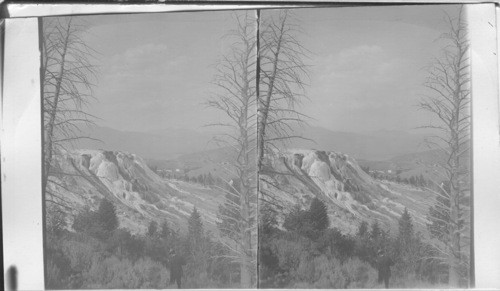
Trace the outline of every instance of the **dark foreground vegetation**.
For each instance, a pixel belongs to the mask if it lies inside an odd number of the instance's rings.
[[[209,233],[204,231],[201,217],[195,207],[188,221],[188,232],[185,234],[173,229],[169,223],[151,221],[146,234],[132,234],[128,229],[120,228],[114,205],[103,198],[97,211],[85,210],[75,217],[72,225],[73,231],[68,230],[65,216],[59,211],[52,211],[53,215],[47,220],[46,267],[47,289],[126,288],[177,288],[176,284],[170,284],[170,262],[172,250],[183,257],[186,263],[183,267],[182,288],[229,288],[239,285],[239,268],[226,259],[224,248]]]
[[[399,219],[399,233],[391,234],[375,221],[370,225],[366,222],[361,223],[356,234],[352,235],[343,234],[336,227],[330,227],[325,204],[315,197],[308,210],[301,210],[298,206],[286,216],[283,225],[279,225],[271,208],[263,206],[259,232],[260,246],[259,262],[260,288],[384,288],[383,284],[378,282],[377,264],[381,253],[387,254],[395,264],[391,267],[390,287],[399,288],[443,286],[447,283],[448,270],[446,265],[440,264],[438,260],[432,259],[435,255],[432,247],[421,239],[422,235],[415,230],[412,218],[406,209]]]

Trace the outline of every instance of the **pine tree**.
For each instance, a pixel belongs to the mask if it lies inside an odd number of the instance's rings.
[[[160,231],[160,237],[164,239],[168,238],[172,233],[172,231],[169,226],[167,222],[165,221],[164,221],[161,226]]]
[[[283,227],[287,230],[292,232],[296,232],[303,233],[307,231],[311,228],[310,225],[309,215],[308,211],[302,210],[299,204],[296,204],[288,215],[286,215],[283,223]]]
[[[118,218],[117,218],[115,206],[108,200],[107,199],[103,199],[100,204],[97,214],[100,222],[104,230],[108,231],[109,232],[114,231],[118,226]]]
[[[188,233],[186,242],[188,253],[187,267],[186,268],[187,276],[193,277],[198,276],[205,276],[208,269],[211,252],[211,243],[209,237],[205,235],[201,216],[196,207],[195,206],[188,220]]]
[[[155,221],[151,221],[148,227],[148,235],[150,236],[154,236],[157,232],[158,227],[158,223]]]
[[[365,237],[368,232],[368,223],[366,221],[362,221],[358,229],[357,236],[360,237]]]
[[[192,240],[195,245],[200,243],[203,236],[203,226],[201,218],[201,216],[198,211],[196,207],[194,207],[188,221],[188,236],[190,240]]]
[[[327,211],[327,208],[323,201],[322,202],[319,198],[315,197],[311,203],[309,210],[309,214],[311,221],[312,225],[315,230],[322,231],[328,228],[329,226],[329,219]]]
[[[214,179],[211,173],[209,171],[207,178],[207,183],[209,186],[213,186],[214,184]]]
[[[396,241],[396,251],[398,255],[398,259],[397,268],[399,272],[405,275],[411,274],[415,274],[419,271],[421,257],[423,256],[421,247],[421,243],[417,236],[415,236],[413,222],[411,216],[406,207],[398,222],[399,226],[399,230],[398,237]]]
[[[370,236],[370,238],[374,240],[378,239],[381,235],[382,231],[381,232],[380,226],[378,222],[379,221],[376,221],[372,223],[371,231]]]
[[[405,207],[404,211],[398,222],[399,226],[399,238],[403,244],[409,244],[413,238],[414,236],[414,232],[412,219],[409,213],[407,208]]]
[[[419,186],[421,187],[425,187],[427,186],[425,180],[425,179],[422,174],[420,174],[419,179]]]

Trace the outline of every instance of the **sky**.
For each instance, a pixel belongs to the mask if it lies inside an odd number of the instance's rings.
[[[356,132],[387,130],[413,131],[417,127],[428,124],[430,116],[416,109],[418,102],[426,92],[422,86],[426,78],[425,69],[438,55],[443,43],[436,40],[448,29],[444,19],[445,13],[456,15],[458,6],[407,6],[320,9],[296,10],[296,17],[300,20],[304,31],[303,42],[312,53],[310,61],[311,68],[310,83],[307,93],[310,100],[303,103],[303,112],[314,118],[311,124],[337,131]]]
[[[227,40],[223,37],[234,24],[233,12],[199,12],[195,13],[179,13],[103,16],[86,17],[90,26],[86,36],[88,44],[99,52],[99,79],[95,91],[96,102],[91,108],[92,113],[101,118],[97,124],[125,131],[152,132],[168,129],[186,128],[196,130],[206,129],[205,125],[220,120],[220,114],[213,110],[207,110],[204,103],[215,88],[211,84],[214,71],[214,65],[228,47]]]
[[[303,102],[299,110],[313,118],[309,124],[336,131],[359,132],[386,130],[400,130],[409,131],[428,122],[429,116],[417,110],[416,105],[425,91],[422,85],[425,78],[425,67],[437,56],[442,45],[437,39],[447,28],[444,18],[445,13],[456,16],[457,6],[410,6],[303,9],[293,11],[304,32],[297,37],[311,53],[304,63],[309,64],[310,78],[306,93],[308,99]],[[126,131],[153,132],[168,128],[183,128],[203,131],[205,125],[221,119],[219,112],[207,109],[203,103],[215,89],[211,83],[214,73],[214,64],[227,50],[230,43],[223,36],[236,24],[231,11],[220,12],[195,12],[85,17],[89,24],[88,33],[85,37],[87,43],[98,51],[99,79],[95,91],[97,101],[90,109],[91,113],[101,118],[99,125]],[[263,18],[275,12],[269,10],[261,12]]]

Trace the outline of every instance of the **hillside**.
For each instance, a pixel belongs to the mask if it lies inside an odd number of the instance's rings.
[[[109,199],[116,206],[121,228],[125,227],[134,233],[144,233],[150,221],[154,220],[158,222],[166,221],[177,229],[186,229],[186,220],[193,208],[197,207],[208,228],[214,230],[217,210],[222,198],[219,192],[195,183],[189,183],[172,179],[168,180],[160,177],[150,169],[142,158],[136,155],[118,151],[88,150],[76,150],[57,157],[57,169],[54,171],[65,174],[55,177],[56,184],[51,184],[52,191],[63,197],[72,207],[74,215],[86,208],[96,209],[103,198]]]
[[[392,232],[396,232],[398,219],[406,206],[414,219],[417,228],[423,229],[427,223],[426,216],[429,206],[432,201],[433,195],[421,189],[415,187],[384,181],[375,180],[363,171],[355,159],[343,153],[296,149],[290,150],[273,161],[269,166],[273,172],[285,173],[281,175],[272,175],[279,184],[281,191],[272,190],[274,196],[288,211],[297,203],[305,209],[314,196],[318,197],[328,204],[331,225],[340,229],[345,233],[354,233],[361,221],[373,222],[377,220]]]
[[[56,182],[64,186],[53,189],[71,203],[74,215],[88,206],[95,209],[102,198],[107,198],[116,205],[121,226],[137,233],[144,233],[151,219],[160,222],[165,220],[179,229],[185,229],[186,218],[196,205],[208,227],[214,231],[218,205],[223,201],[223,195],[218,191],[193,183],[172,179],[166,179],[159,176],[149,168],[145,160],[136,155],[118,151],[88,150],[76,150],[59,157],[57,161],[58,167],[57,171],[67,173],[58,177]],[[274,195],[285,208],[283,214],[288,212],[297,203],[305,208],[313,197],[317,196],[327,203],[332,224],[347,233],[354,233],[361,221],[371,222],[377,220],[387,228],[395,231],[397,220],[406,206],[414,218],[417,227],[423,229],[426,223],[426,215],[433,196],[420,188],[374,179],[362,170],[356,159],[344,153],[297,149],[290,150],[273,161],[269,166],[275,172],[286,173],[272,176],[279,183],[281,191],[272,188]],[[221,154],[222,150],[211,151],[184,156],[170,166],[174,167],[180,165],[193,168],[187,173],[193,176],[208,171],[214,173],[221,170],[228,157]]]

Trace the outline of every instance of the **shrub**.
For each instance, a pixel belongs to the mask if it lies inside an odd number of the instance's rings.
[[[100,204],[97,212],[98,218],[103,229],[109,232],[113,231],[117,228],[119,224],[116,212],[116,209],[114,205],[109,200],[105,199],[103,199]]]
[[[88,272],[85,273],[85,281],[84,288],[164,288],[168,287],[169,273],[167,269],[161,264],[148,258],[142,258],[134,263],[127,259],[120,259],[113,256],[100,260],[95,260]]]
[[[47,258],[47,266],[46,270],[47,276],[47,287],[51,289],[65,288],[64,287],[65,283],[64,285],[63,279],[61,276],[60,268],[57,265],[51,258]]]
[[[372,288],[376,285],[377,272],[367,264],[356,258],[347,260],[343,265],[338,259],[328,259],[324,254],[313,258],[304,256],[300,263],[298,268],[291,277],[295,278],[291,283],[291,287],[296,288],[332,288],[336,289],[355,288]]]
[[[373,288],[377,284],[378,274],[376,270],[371,267],[368,263],[364,262],[357,258],[353,258],[346,261],[342,266],[342,271],[344,275],[348,278],[349,284],[345,287],[350,288]]]
[[[299,266],[300,260],[302,255],[308,254],[311,248],[311,241],[308,239],[303,237],[299,237],[294,240],[282,239],[282,238],[271,241],[271,250],[276,256],[278,260],[279,268],[285,271],[289,271],[294,270]]]
[[[99,257],[100,252],[98,250],[99,248],[95,245],[87,242],[81,242],[73,240],[64,240],[62,243],[61,249],[65,256],[69,261],[69,267],[73,272],[77,273],[81,273],[88,270],[91,266],[94,260]]]
[[[168,286],[169,280],[169,271],[161,264],[148,258],[144,259],[139,259],[133,266],[133,270],[135,275],[139,280],[139,288],[164,288]]]
[[[138,288],[139,283],[133,271],[131,262],[126,259],[120,260],[114,256],[103,259],[94,259],[90,268],[83,276],[85,279],[83,288]]]

